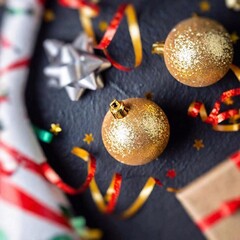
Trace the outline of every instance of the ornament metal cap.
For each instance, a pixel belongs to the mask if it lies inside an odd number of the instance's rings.
[[[127,116],[129,110],[130,109],[126,107],[122,101],[117,101],[115,98],[110,104],[110,111],[116,120],[117,119],[121,119]]]
[[[161,42],[157,42],[153,43],[152,48],[152,54],[154,54],[163,55],[164,53],[164,48],[165,42],[163,41]]]

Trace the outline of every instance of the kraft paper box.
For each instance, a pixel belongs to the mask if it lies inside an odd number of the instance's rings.
[[[240,240],[240,151],[239,151],[228,159],[181,190],[177,195],[177,197],[190,216],[206,237],[208,240]]]

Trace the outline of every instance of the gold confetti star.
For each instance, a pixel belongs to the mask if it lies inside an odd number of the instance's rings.
[[[224,102],[225,105],[233,105],[234,103],[233,99],[231,98],[227,98]]]
[[[50,133],[51,131],[54,135],[58,135],[61,131],[62,133],[62,128],[61,128],[60,124],[58,124],[52,123],[51,126]]]
[[[236,44],[239,39],[239,37],[237,33],[238,32],[233,32],[230,36],[233,43]]]
[[[194,142],[193,147],[197,149],[198,152],[201,148],[204,148],[203,140],[199,139],[195,139]]]
[[[200,1],[199,5],[200,9],[202,12],[206,12],[210,11],[211,7],[210,3],[206,0],[201,0],[203,1]]]
[[[99,23],[99,29],[103,32],[107,30],[108,24],[106,21],[102,21],[100,22]]]
[[[146,99],[151,100],[153,99],[153,93],[151,92],[146,92],[144,95]]]
[[[47,9],[46,11],[45,9],[44,16],[44,21],[46,22],[50,22],[54,20],[55,19],[55,15],[53,11],[49,9]]]
[[[85,142],[89,145],[90,144],[94,141],[94,138],[92,133],[88,134],[85,134],[85,138],[82,140]]]

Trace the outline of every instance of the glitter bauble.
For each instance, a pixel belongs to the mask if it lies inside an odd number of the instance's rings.
[[[223,77],[228,71],[232,62],[233,56],[233,45],[230,36],[222,25],[215,21],[207,18],[197,17],[193,17],[183,21],[173,28],[166,39],[165,44],[161,43],[157,43],[153,44],[153,53],[163,54],[166,65],[171,75],[183,84],[194,87],[201,87],[208,86],[215,83]]]
[[[121,162],[128,165],[143,165],[157,158],[164,150],[168,142],[170,133],[170,129],[167,117],[161,108],[150,100],[139,98],[133,98],[121,101],[114,100],[110,105],[110,109],[104,119],[102,127],[102,136],[103,142],[107,150],[112,157]]]

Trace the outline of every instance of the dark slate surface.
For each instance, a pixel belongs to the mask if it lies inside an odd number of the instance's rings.
[[[67,183],[77,187],[84,181],[86,174],[86,164],[80,161],[70,153],[71,148],[76,145],[86,148],[98,158],[96,179],[101,190],[105,191],[114,172],[120,172],[123,176],[123,187],[117,207],[117,212],[126,209],[136,197],[149,176],[157,177],[164,182],[167,186],[180,187],[184,186],[223,160],[230,154],[239,148],[239,133],[222,133],[213,131],[210,126],[204,124],[198,119],[192,119],[187,116],[187,110],[190,103],[194,100],[204,101],[209,111],[221,92],[240,86],[238,82],[232,73],[228,73],[224,79],[212,86],[200,89],[187,87],[175,81],[168,72],[161,57],[151,55],[151,44],[155,41],[165,39],[169,31],[180,21],[191,16],[194,11],[199,13],[198,0],[161,0],[131,0],[137,11],[142,35],[144,58],[142,66],[129,73],[121,72],[113,68],[102,74],[106,85],[104,89],[95,92],[87,91],[83,98],[78,102],[71,102],[64,90],[57,90],[49,88],[42,71],[48,63],[42,47],[43,40],[47,38],[54,38],[66,41],[72,41],[81,30],[76,11],[60,7],[55,1],[49,1],[48,8],[53,9],[56,14],[56,20],[50,23],[43,23],[39,37],[31,68],[26,96],[27,107],[31,118],[34,124],[47,129],[52,122],[59,122],[65,131],[58,136],[51,145],[43,145],[44,150],[51,164]],[[113,98],[122,99],[133,97],[144,97],[144,92],[152,91],[154,95],[154,101],[162,107],[168,116],[171,127],[171,138],[167,149],[159,159],[145,166],[133,167],[123,165],[113,160],[106,151],[101,140],[101,124],[109,103]],[[189,239],[200,240],[205,239],[192,222],[173,194],[167,192],[163,189],[156,188],[142,210],[134,217],[125,221],[119,220],[115,217],[102,215],[97,209],[91,198],[89,191],[80,196],[69,197],[77,213],[85,216],[89,226],[102,228],[105,233],[105,239],[118,240],[143,240],[147,239],[156,240],[184,240]],[[219,21],[231,32],[240,30],[239,13],[231,11],[226,8],[223,0],[211,0],[211,11],[200,15],[211,17]],[[133,55],[125,20],[110,48],[111,53],[128,66],[133,62]],[[98,39],[103,35],[98,29],[98,22],[102,20],[109,21],[122,0],[102,0],[100,5],[102,9],[100,17],[94,21]],[[84,133],[94,133],[95,141],[89,146],[82,141]],[[175,168],[178,175],[173,181],[164,177],[168,168]],[[203,139],[205,148],[198,152],[192,146],[195,139]],[[237,55],[240,51],[240,43],[235,45],[235,54],[234,63],[240,66],[240,59]]]

